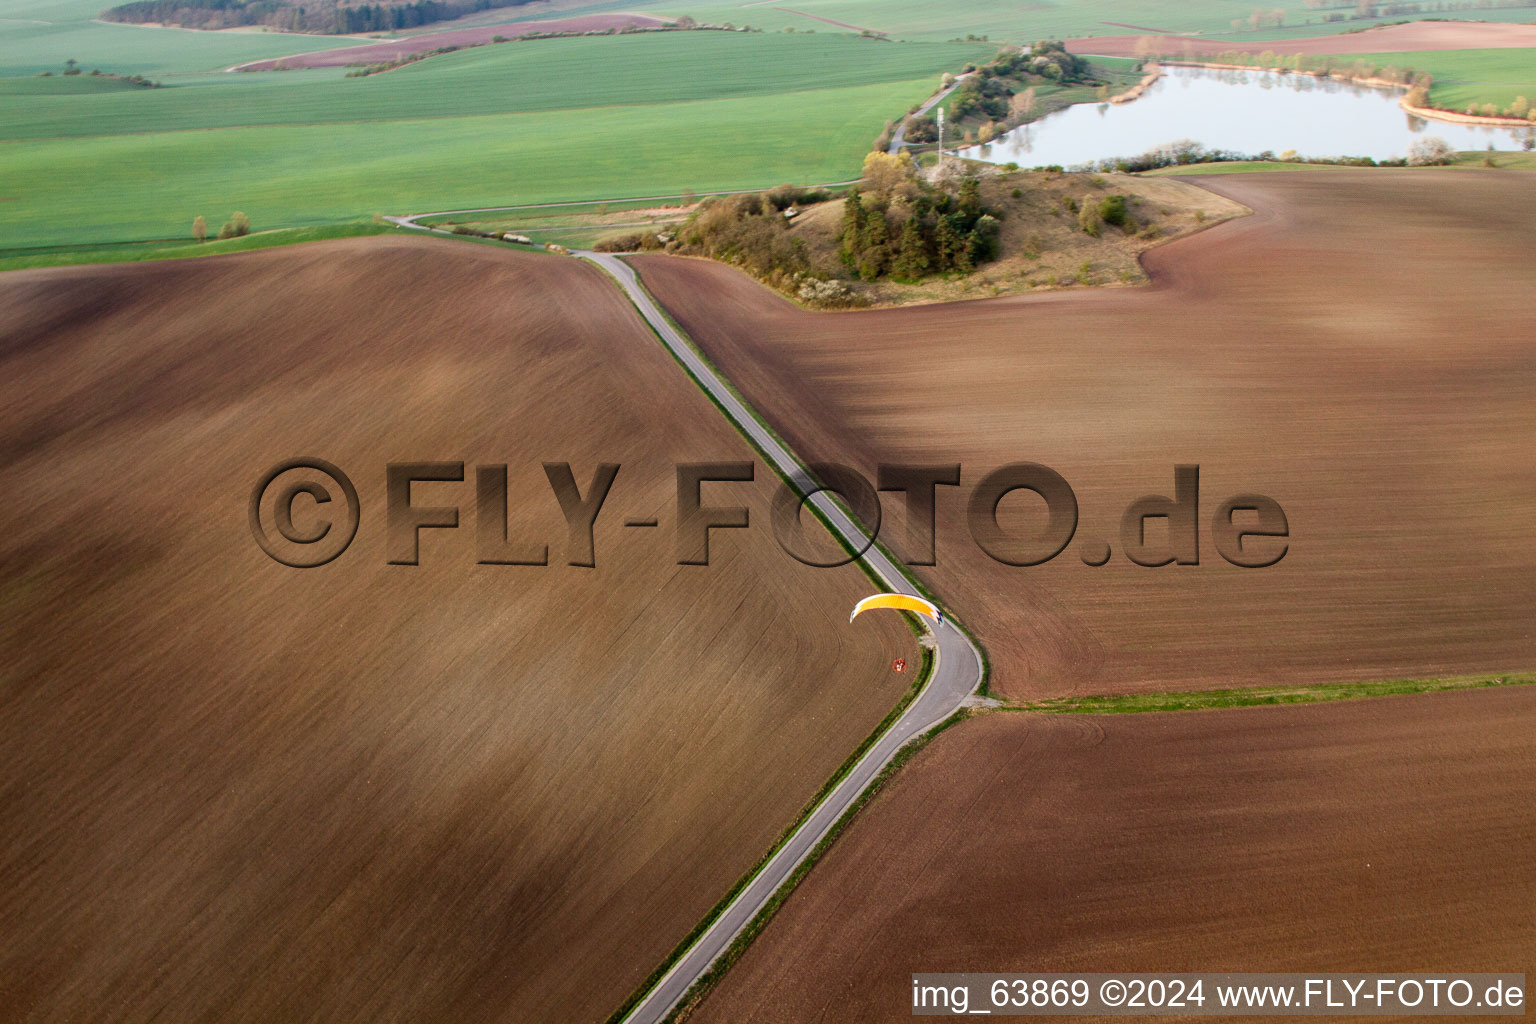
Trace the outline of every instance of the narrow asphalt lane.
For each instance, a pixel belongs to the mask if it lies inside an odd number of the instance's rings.
[[[906,144],[905,137],[908,117],[919,117],[925,114],[962,84],[964,80],[971,77],[973,73],[967,73],[959,76],[949,86],[942,89],[931,97],[913,113],[902,118],[893,134],[892,139],[887,151],[890,155],[897,155]]]
[[[953,714],[982,681],[980,653],[965,635],[947,620],[935,630],[934,664],[928,683],[902,714],[821,802],[715,920],[624,1018],[624,1024],[655,1024],[662,1021],[772,897],[907,742]],[[666,318],[640,284],[634,269],[614,255],[580,251],[577,255],[596,264],[613,277],[670,350],[785,477],[804,479],[805,471],[798,460],[752,414],[744,404]],[[845,542],[857,551],[869,541],[863,529],[823,491],[810,500]],[[862,559],[887,590],[920,596],[897,565],[878,548],[871,546]]]
[[[774,895],[907,742],[948,718],[980,686],[982,672],[980,653],[965,634],[947,620],[934,631],[934,660],[929,680],[907,709],[877,740],[684,953],[623,1018],[622,1024],[660,1024]],[[614,255],[580,250],[573,254],[596,264],[615,280],[666,346],[786,478],[804,479],[805,471],[798,460],[758,420],[656,306],[629,265]],[[858,551],[869,541],[866,532],[823,491],[809,499],[843,541]],[[869,546],[861,560],[889,591],[921,596],[894,562],[877,547]],[[416,223],[430,214],[386,218],[402,227],[451,235],[448,231]]]

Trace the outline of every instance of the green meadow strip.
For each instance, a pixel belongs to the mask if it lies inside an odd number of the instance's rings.
[[[1057,714],[1113,714],[1190,711],[1240,707],[1308,704],[1408,694],[1480,689],[1534,684],[1536,676],[1524,675],[1493,676],[1374,681],[1304,686],[1269,687],[1164,693],[1061,697],[1040,701],[1009,704],[1002,710]]]

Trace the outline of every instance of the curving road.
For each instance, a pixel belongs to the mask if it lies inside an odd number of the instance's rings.
[[[969,639],[948,620],[936,630],[933,671],[927,684],[897,721],[886,731],[670,969],[623,1019],[623,1024],[655,1024],[663,1020],[768,901],[906,743],[954,713],[981,682],[981,657]],[[575,255],[593,262],[613,277],[672,353],[786,477],[804,479],[805,472],[797,458],[766,429],[664,315],[641,286],[633,269],[614,255],[580,251]],[[867,542],[867,534],[823,491],[809,501],[855,551]],[[920,596],[896,563],[877,548],[871,547],[862,559],[889,590]]]
[[[682,1000],[687,993],[781,887],[908,741],[954,714],[982,682],[981,655],[967,636],[947,620],[934,630],[934,658],[930,678],[902,715],[886,730],[675,963],[625,1016],[621,1024],[659,1024]],[[615,255],[579,250],[572,254],[595,264],[614,279],[669,350],[784,476],[802,481],[807,474],[799,461],[759,420],[670,322],[644,289],[633,269]],[[809,499],[844,542],[857,551],[869,540],[862,527],[823,491]],[[879,548],[871,546],[861,559],[889,591],[921,596],[898,565]],[[449,231],[420,224],[416,220],[435,214],[386,218],[402,227],[451,235]]]
[[[965,79],[972,77],[975,72],[968,72],[957,77],[953,83],[936,93],[910,114],[903,117],[898,123],[887,150],[890,155],[897,155],[906,144],[905,138],[908,118],[922,116],[939,103],[962,84]]]

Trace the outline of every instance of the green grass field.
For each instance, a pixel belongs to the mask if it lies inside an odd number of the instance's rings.
[[[5,144],[7,201],[0,209],[5,236],[47,245],[86,236],[100,241],[163,238],[182,232],[198,212],[217,222],[237,207],[249,213],[257,227],[338,220],[376,212],[404,212],[669,192],[688,187],[771,185],[781,178],[819,178],[857,171],[872,117],[877,121],[887,102],[922,93],[926,83],[905,91],[882,86],[830,91],[821,98],[844,113],[841,118],[821,117],[794,142],[785,141],[803,120],[776,97],[697,102],[636,109],[622,108],[364,124],[321,125],[116,136]],[[736,144],[749,131],[769,140],[752,147]]]
[[[1382,65],[1394,65],[1432,74],[1434,81],[1429,98],[1434,105],[1448,110],[1462,110],[1471,104],[1494,103],[1503,111],[1518,95],[1536,103],[1536,49],[1485,49],[1473,50],[1370,54],[1361,55],[1363,59]]]
[[[1287,10],[1286,22],[1283,26],[1254,29],[1246,27],[1234,32],[1229,25],[1207,33],[1211,38],[1248,42],[1345,34],[1380,25],[1390,25],[1410,20],[1457,19],[1493,22],[1530,23],[1536,16],[1531,7],[1521,3],[1502,2],[1494,6],[1461,9],[1433,10],[1426,9],[1417,15],[1409,14],[1385,15],[1368,18],[1355,18],[1352,5],[1329,8],[1323,11],[1313,11],[1301,5],[1284,4]],[[1233,6],[1228,18],[1246,17],[1255,7],[1244,9]],[[1349,14],[1348,20],[1340,22],[1326,22],[1325,14]],[[1266,10],[1274,9],[1266,5],[1256,5]]]
[[[208,32],[96,22],[92,20],[111,0],[57,0],[0,0],[0,76],[34,75],[44,71],[61,71],[65,60],[76,59],[87,72],[94,68],[116,74],[141,74],[154,79],[181,72],[217,71],[237,63],[357,43],[351,38],[288,35],[250,32]]]
[[[129,244],[104,244],[42,247],[21,251],[0,249],[0,271],[52,266],[148,261],[241,252],[299,243],[405,231],[390,224],[377,224],[370,220],[321,227],[277,229],[224,240],[211,239],[200,244],[185,238],[160,240]],[[219,224],[215,221],[209,230],[216,232]]]
[[[83,96],[65,90],[112,79],[60,78],[0,79],[0,140],[38,139],[268,125],[426,119],[612,106],[639,106],[744,96],[763,96],[929,78],[936,89],[938,72],[993,53],[985,44],[890,43],[841,34],[806,37],[715,32],[675,33],[527,41],[475,47],[366,77],[348,78],[338,69],[201,75],[170,79],[160,90],[125,86]],[[869,127],[872,138],[887,117],[902,113],[900,108],[885,113]]]
[[[943,40],[974,34],[1014,42],[1030,42],[1042,38],[1127,34],[1137,34],[1138,28],[1247,40],[1331,34],[1409,15],[1326,24],[1323,11],[1310,10],[1302,0],[1257,4],[1228,0],[1027,0],[1018,3],[995,0],[955,0],[940,5],[922,0],[798,0],[794,3],[741,5],[740,0],[641,0],[637,4],[596,3],[582,6],[578,11],[633,10],[662,15],[687,13],[703,21],[748,25],[772,31],[838,31],[819,17],[908,39]],[[1453,11],[1426,11],[1423,16],[1530,22],[1536,15],[1529,6],[1502,6]],[[1246,19],[1257,6],[1268,12],[1282,7],[1286,12],[1285,27],[1233,32],[1233,19]]]
[[[195,214],[217,226],[236,208],[249,214],[256,229],[325,225],[380,213],[629,196],[838,180],[857,174],[865,150],[884,124],[936,89],[940,72],[993,52],[984,44],[893,43],[824,32],[814,36],[695,32],[535,41],[478,47],[364,78],[346,78],[340,70],[186,75],[159,89],[125,88],[86,77],[0,78],[0,249],[66,245],[184,238]]]
[[[1499,152],[1493,158],[1495,168],[1509,170],[1536,170],[1536,152]],[[1465,152],[1458,155],[1456,166],[1480,168],[1484,168],[1487,154],[1479,152]]]
[[[71,100],[78,96],[133,91],[141,91],[142,87],[109,75],[95,76],[87,73],[75,76],[56,75],[47,77],[0,78],[0,110],[8,108],[25,109],[36,103],[47,102],[36,98],[43,97],[62,97]],[[13,97],[26,98],[26,102],[8,102]]]
[[[840,180],[853,176],[880,127],[932,92],[940,72],[991,56],[996,44],[934,41],[970,33],[1022,39],[1127,30],[1103,22],[1190,30],[1230,20],[1229,0],[1077,0],[1014,7],[991,0],[963,0],[942,9],[912,0],[807,0],[790,8],[695,0],[691,6],[605,2],[577,10],[645,9],[796,31],[666,33],[521,42],[473,48],[364,78],[346,78],[338,68],[274,73],[222,73],[230,63],[349,43],[348,39],[257,33],[210,33],[94,23],[98,0],[0,0],[0,250],[10,265],[32,258],[19,250],[164,241],[186,236],[195,214],[217,225],[239,208],[262,230],[341,225],[375,214],[661,194]],[[1393,56],[1437,75],[1436,101],[1455,106],[1474,89],[1478,101],[1509,102],[1536,74],[1527,50]],[[166,87],[147,89],[92,75],[36,77],[35,69],[61,71],[66,57],[110,73],[155,76]],[[796,11],[930,41],[898,42],[865,39]],[[1045,103],[1093,98],[1064,92]]]
[[[1142,176],[1205,175],[1245,173],[1257,173],[1275,171],[1285,172],[1323,169],[1331,165],[1325,165],[1278,161],[1229,161],[1166,167],[1144,172]]]
[[[767,5],[740,6],[731,0],[666,2],[662,0],[632,8],[653,13],[686,12],[703,21],[728,20],[773,30],[828,31],[836,28],[807,16],[825,18],[907,39],[940,40],[980,34],[999,41],[1028,42],[1041,38],[1118,34],[1132,31],[1105,23],[1119,22],[1184,31],[1214,31],[1227,29],[1236,5],[1226,0],[1192,0],[1187,4],[1166,0],[1067,0],[1056,2],[999,3],[995,0],[960,0],[940,5],[921,0],[809,0],[783,5],[799,15]]]

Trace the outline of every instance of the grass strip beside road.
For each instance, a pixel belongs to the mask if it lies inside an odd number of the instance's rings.
[[[360,221],[341,224],[268,230],[230,239],[213,239],[200,243],[186,239],[169,239],[144,242],[46,246],[0,250],[0,272],[32,268],[162,260],[210,256],[325,240],[392,233],[401,230],[390,224]],[[213,224],[210,230],[216,233],[219,227]]]
[[[1536,684],[1536,675],[1499,675],[1403,680],[1392,680],[1314,685],[1141,694],[1063,697],[1008,705],[1000,710],[1058,714],[1119,714],[1207,710],[1240,707],[1307,704],[1421,693],[1453,691]]]

